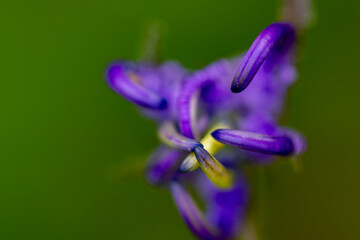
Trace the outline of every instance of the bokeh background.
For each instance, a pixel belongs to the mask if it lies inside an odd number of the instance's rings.
[[[8,240],[47,239],[103,239],[193,239],[176,210],[168,192],[150,187],[141,176],[141,166],[146,157],[158,143],[152,122],[139,116],[134,106],[112,92],[106,85],[103,78],[104,69],[110,61],[121,58],[136,59],[148,22],[153,19],[161,19],[168,25],[164,48],[164,59],[177,59],[190,68],[199,68],[220,57],[225,57],[246,50],[259,32],[266,26],[277,19],[278,5],[277,0],[238,0],[234,1],[182,0],[163,1],[131,0],[76,1],[0,0],[0,239]],[[303,40],[299,68],[299,79],[290,92],[283,123],[301,131],[308,137],[309,149],[302,159],[304,171],[296,172],[289,161],[280,161],[266,169],[265,205],[267,210],[262,219],[264,239],[360,239],[359,221],[360,217],[359,98],[359,44],[360,2],[355,0],[319,0],[314,4],[316,8],[316,22],[307,32]]]

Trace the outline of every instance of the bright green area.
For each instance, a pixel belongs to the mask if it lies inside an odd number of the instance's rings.
[[[168,32],[164,51],[166,59],[178,59],[190,68],[199,68],[220,57],[228,56],[246,49],[262,28],[276,19],[276,1],[245,0],[229,1],[182,0],[162,1],[111,1],[80,1],[0,0],[0,239],[9,240],[96,239],[100,240],[117,239],[192,239],[174,207],[168,192],[149,187],[143,178],[135,176],[118,177],[125,174],[124,164],[136,170],[138,165],[157,144],[153,123],[139,116],[134,107],[108,89],[103,80],[103,72],[109,62],[117,58],[136,59],[146,23],[151,19],[161,19],[167,22]],[[359,219],[360,215],[359,100],[360,81],[358,77],[360,2],[353,0],[317,2],[317,24],[307,32],[299,68],[299,80],[291,90],[284,123],[305,133],[309,142],[309,150],[303,158],[304,170],[301,174],[295,173],[290,162],[279,162],[266,170],[266,187],[263,193],[266,209],[262,222],[266,239],[343,239],[360,239]]]

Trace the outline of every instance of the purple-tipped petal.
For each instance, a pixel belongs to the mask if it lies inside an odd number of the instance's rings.
[[[247,132],[239,130],[227,129],[218,129],[212,133],[212,136],[218,141],[225,144],[237,147],[245,150],[252,151],[265,154],[271,154],[285,156],[290,155],[294,153],[294,146],[293,142],[290,137],[286,136],[277,136],[265,135],[251,132]]]
[[[233,80],[231,88],[232,92],[238,93],[244,90],[250,83],[262,65],[265,59],[271,55],[273,58],[282,57],[278,55],[283,55],[293,43],[295,39],[295,32],[294,28],[290,25],[285,23],[274,23],[269,26],[263,30],[253,43],[242,61]]]
[[[178,133],[176,129],[174,124],[170,122],[165,122],[161,127],[159,131],[159,136],[162,141],[166,144],[177,149],[185,151],[192,151],[197,147],[202,147],[201,143],[193,139],[185,137]]]
[[[127,67],[122,63],[115,63],[110,66],[107,71],[107,81],[110,87],[117,93],[121,95],[128,100],[143,107],[153,109],[159,109],[159,110],[167,108],[167,103],[165,99],[157,94],[148,89],[144,87],[139,83],[135,82],[137,81],[130,78],[132,77],[129,75]]]
[[[146,178],[149,183],[153,185],[159,185],[168,183],[176,174],[178,166],[179,168],[180,163],[184,156],[184,153],[176,150],[170,149],[164,146],[160,146],[150,158],[146,171]]]
[[[182,92],[180,94],[178,102],[179,116],[179,124],[180,130],[183,135],[187,137],[192,138],[198,137],[194,132],[195,129],[198,129],[194,125],[196,121],[196,112],[201,90],[205,87],[217,80],[224,75],[229,71],[229,66],[227,62],[223,60],[221,60],[210,65],[203,70],[196,72],[186,80],[183,86]]]
[[[170,190],[172,194],[175,203],[178,209],[180,214],[194,235],[200,239],[206,240],[215,239],[221,239],[219,235],[218,230],[213,226],[211,226],[205,217],[199,209],[195,203],[192,198],[186,190],[180,183],[176,182],[172,182],[170,185]]]

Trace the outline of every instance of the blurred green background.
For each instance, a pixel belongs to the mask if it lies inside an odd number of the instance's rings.
[[[150,19],[163,19],[167,24],[167,34],[164,55],[166,59],[177,59],[190,68],[199,68],[216,59],[245,50],[264,27],[276,20],[278,4],[277,0],[195,1],[186,0],[158,1],[114,1],[110,0],[96,1],[28,1],[0,0],[0,224],[0,239],[193,239],[174,207],[169,192],[149,187],[143,178],[135,173],[124,177],[133,164],[134,171],[158,143],[152,122],[139,116],[134,106],[112,92],[106,85],[103,78],[104,69],[110,61],[121,58],[136,59],[146,25]],[[262,219],[265,239],[360,239],[359,221],[360,217],[359,98],[360,81],[358,77],[360,2],[352,0],[316,2],[317,21],[304,38],[299,69],[299,80],[290,91],[284,123],[299,130],[307,136],[309,148],[303,159],[304,171],[298,175],[288,161],[279,161],[266,170],[271,176],[266,189],[267,216]]]

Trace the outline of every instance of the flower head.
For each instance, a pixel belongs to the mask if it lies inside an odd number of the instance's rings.
[[[157,122],[159,138],[163,144],[152,156],[149,162],[146,174],[148,180],[151,184],[168,186],[181,215],[194,234],[201,239],[229,239],[236,235],[241,228],[248,200],[248,189],[244,175],[241,170],[243,164],[271,163],[278,156],[296,156],[302,153],[306,146],[304,138],[297,132],[279,125],[278,118],[282,111],[288,87],[295,81],[297,76],[294,64],[296,35],[293,27],[286,23],[274,23],[263,30],[245,54],[229,59],[217,60],[204,68],[196,71],[185,70],[179,63],[171,61],[158,65],[140,62],[120,61],[112,64],[107,71],[107,82],[114,91],[141,108],[146,114]],[[194,188],[204,202],[206,215],[201,212],[187,190],[187,186]],[[204,173],[195,170],[200,167]]]

